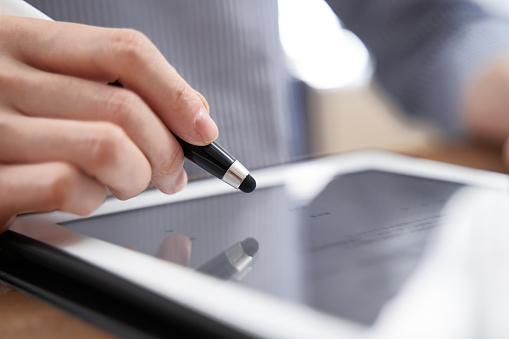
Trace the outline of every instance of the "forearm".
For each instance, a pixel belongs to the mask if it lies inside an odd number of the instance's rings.
[[[472,78],[477,77],[479,72],[489,63],[498,57],[509,52],[509,23],[506,19],[493,16],[471,1],[374,0],[369,1],[329,0],[331,6],[340,17],[345,26],[355,32],[365,43],[376,60],[376,78],[389,94],[398,101],[406,112],[431,118],[438,122],[450,132],[462,132],[465,128],[462,113],[462,104],[465,91]]]

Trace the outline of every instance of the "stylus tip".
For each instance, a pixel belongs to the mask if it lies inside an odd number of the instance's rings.
[[[251,237],[250,237],[248,238],[247,238],[241,242],[241,246],[245,253],[250,256],[253,257],[259,249],[259,244],[257,240]]]
[[[248,175],[243,181],[239,187],[239,189],[243,192],[248,193],[253,192],[256,187],[256,182],[252,176],[250,175]]]

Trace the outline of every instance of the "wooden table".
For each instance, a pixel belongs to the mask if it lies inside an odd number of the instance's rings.
[[[8,287],[0,284],[0,338],[50,338],[54,339],[63,338],[113,338],[114,336],[100,329],[39,300],[35,299]],[[417,149],[401,152],[409,155],[487,170],[506,173],[506,169],[502,163],[499,149],[476,143],[439,143]]]
[[[419,148],[401,152],[413,156],[454,164],[475,168],[503,173],[509,173],[507,167],[503,164],[501,155],[502,150],[493,146],[475,142],[455,143],[450,142],[448,143],[443,142],[425,146]]]

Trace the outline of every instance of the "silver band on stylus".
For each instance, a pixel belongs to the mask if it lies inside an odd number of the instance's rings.
[[[231,265],[239,272],[245,269],[249,265],[253,258],[247,254],[242,247],[241,243],[239,242],[232,247],[226,250],[225,253],[226,256]]]
[[[237,160],[234,161],[234,162],[228,169],[224,175],[222,179],[223,181],[232,186],[235,188],[239,188],[245,178],[249,175],[249,171]]]

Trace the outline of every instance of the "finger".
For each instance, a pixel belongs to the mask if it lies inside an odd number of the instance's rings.
[[[152,168],[152,181],[160,190],[166,193],[174,193],[182,188],[186,184],[182,174],[184,158],[181,146],[161,121],[138,95],[127,89],[110,86],[87,80],[68,76],[43,72],[25,68],[18,71],[18,82],[23,84],[19,86],[12,86],[1,92],[0,96],[16,110],[30,116],[60,119],[69,119],[85,121],[108,121],[120,126],[146,156]]]
[[[476,136],[482,139],[499,144],[502,144],[509,132],[509,63],[508,61],[491,64],[482,70],[477,76],[472,78],[466,88],[463,100],[462,114],[467,128]]]
[[[120,199],[126,199],[136,195],[146,189],[150,180],[151,168],[145,156],[119,126],[106,122],[83,122],[68,120],[49,119],[7,115],[4,114],[0,139],[0,145],[6,146],[0,149],[0,162],[7,163],[32,163],[54,161],[61,161],[71,163],[102,183],[108,186],[114,195]]]
[[[506,169],[509,169],[509,139],[507,136],[504,142],[503,141],[502,152],[502,157],[503,163]]]
[[[0,234],[4,232],[11,227],[16,218],[16,214],[12,215],[7,212],[5,214],[0,212]]]
[[[200,92],[196,91],[196,93],[202,102],[208,114],[210,114],[210,107],[207,100],[206,99]]]
[[[89,214],[97,208],[104,202],[106,195],[105,187],[70,164],[57,162],[51,163],[12,165],[0,164],[0,229],[4,230],[12,223],[14,215],[27,212],[47,212],[58,210],[85,216]]]
[[[178,264],[182,266],[187,266],[189,262],[190,258],[191,250],[191,240],[187,236],[180,234],[175,233],[165,238],[162,242],[155,256],[158,258],[172,262]]]
[[[161,118],[171,131],[190,143],[201,145],[208,144],[217,138],[217,127],[208,114],[202,102],[196,93],[166,60],[153,44],[140,32],[127,29],[112,29],[58,22],[49,22],[42,20],[10,17],[5,25],[15,32],[16,37],[23,36],[23,39],[17,39],[17,56],[34,67],[52,72],[108,82],[119,81],[127,88],[139,94],[143,99]],[[14,20],[22,20],[23,25],[7,25]]]

